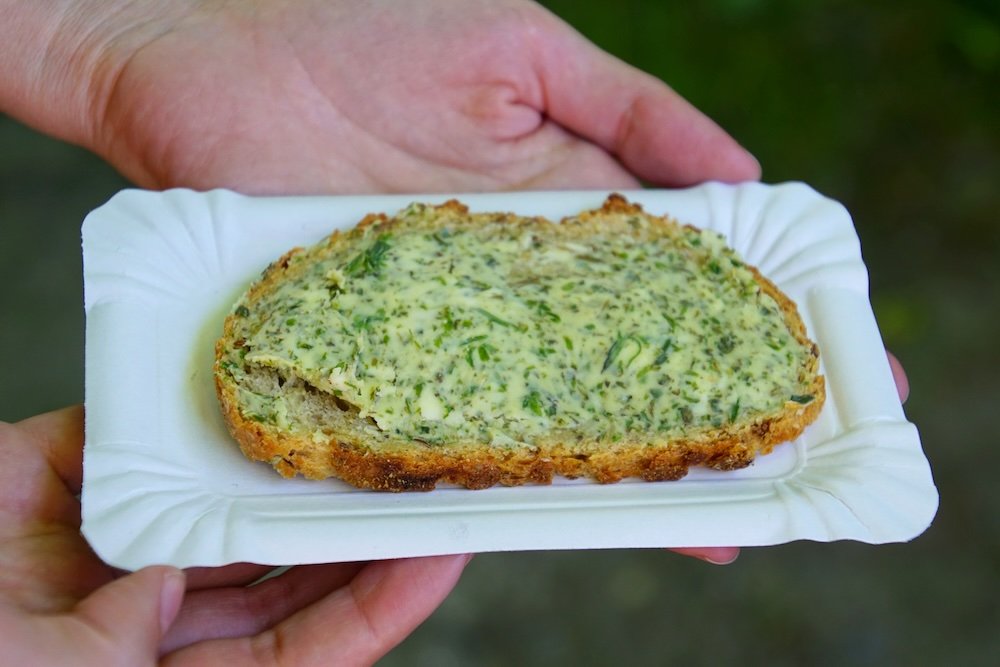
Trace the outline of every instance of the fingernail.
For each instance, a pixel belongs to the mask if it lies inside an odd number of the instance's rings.
[[[738,558],[740,553],[739,549],[734,549],[730,555],[719,558],[714,558],[703,555],[702,559],[707,562],[714,565],[728,565],[734,562]]]
[[[749,180],[755,180],[753,181],[761,180],[762,176],[762,166],[758,158],[745,147],[741,146],[749,163],[747,174],[750,178]]]
[[[170,568],[163,576],[160,595],[160,622],[161,634],[165,634],[176,618],[184,597],[186,582],[184,572],[175,568]]]

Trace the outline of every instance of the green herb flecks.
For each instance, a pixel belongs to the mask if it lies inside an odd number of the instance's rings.
[[[469,366],[474,368],[476,365],[476,357],[482,363],[489,361],[498,351],[496,347],[486,342],[488,336],[484,334],[471,337],[462,342],[462,346],[466,347],[465,355],[465,359]]]
[[[683,424],[688,425],[692,423],[694,419],[693,413],[689,406],[679,406],[677,409],[683,423]]]
[[[667,360],[670,351],[674,344],[674,343],[672,338],[667,338],[660,350],[657,356],[654,360],[653,365],[658,366],[662,365]]]
[[[543,401],[542,395],[536,390],[531,390],[522,401],[522,407],[532,412],[537,416],[554,416],[557,410],[557,406],[555,400],[550,400],[547,405]]]
[[[523,330],[522,327],[506,320],[486,310],[487,309],[476,307],[475,311],[481,314],[492,322],[505,327],[519,330]]]
[[[490,360],[491,356],[498,351],[494,346],[487,344],[482,344],[478,346],[470,346],[466,352],[465,359],[470,367],[475,367],[475,356],[478,356],[480,362],[486,362]]]
[[[489,337],[485,334],[481,334],[479,335],[473,336],[462,341],[461,344],[463,346],[479,341],[485,340]]]
[[[386,261],[386,254],[390,248],[390,234],[382,234],[366,249],[349,262],[345,268],[346,273],[354,277],[378,276]]]
[[[353,321],[353,327],[358,331],[371,331],[373,326],[378,323],[386,321],[386,313],[383,308],[379,308],[375,313],[367,315],[356,315]]]
[[[602,373],[608,370],[617,358],[621,351],[622,346],[624,345],[625,339],[619,334],[608,350],[605,357],[602,368]]]
[[[642,351],[644,344],[642,339],[633,333],[626,336],[619,334],[609,348],[604,360],[602,368],[602,373],[606,372],[615,362],[630,343],[635,346],[635,350],[633,354],[623,361],[620,368],[625,369],[637,358]]]
[[[551,309],[551,308],[545,301],[537,300],[527,300],[527,305],[533,308],[537,312],[539,316],[552,322],[557,323],[561,321],[561,317]]]
[[[431,234],[431,238],[440,246],[445,247],[449,245],[450,241],[451,231],[446,228],[437,231]]]

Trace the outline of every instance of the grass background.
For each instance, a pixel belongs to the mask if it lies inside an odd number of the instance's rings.
[[[692,3],[621,0],[615,3],[562,0],[543,3],[609,52],[660,77],[723,125],[762,160],[765,181],[802,180],[846,204],[855,219],[870,272],[873,303],[886,343],[905,363],[913,388],[906,413],[918,426],[942,496],[934,526],[912,543],[882,546],[800,543],[745,551],[737,563],[722,569],[660,551],[559,552],[479,555],[457,589],[436,614],[381,663],[386,666],[419,665],[763,664],[772,665],[994,664],[1000,651],[997,593],[1000,588],[1000,495],[994,482],[1000,462],[996,440],[1000,327],[1000,133],[1000,10],[992,1],[871,3],[858,1],[714,0]],[[83,399],[83,324],[79,225],[85,214],[127,184],[98,159],[0,118],[0,419],[12,420]]]

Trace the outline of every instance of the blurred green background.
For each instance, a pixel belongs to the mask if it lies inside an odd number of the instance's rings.
[[[910,544],[800,543],[747,551],[731,566],[720,568],[660,551],[631,551],[483,554],[474,559],[458,588],[433,617],[380,663],[386,666],[671,664],[862,665],[993,665],[1000,657],[998,594],[1000,590],[1000,493],[994,483],[1000,463],[996,441],[1000,328],[1000,7],[994,1],[914,2],[715,0],[700,2],[544,2],[598,45],[663,79],[733,134],[761,159],[765,181],[802,180],[846,204],[854,216],[870,271],[873,303],[887,344],[907,366],[913,389],[906,410],[919,429],[942,496],[934,526]],[[85,214],[127,183],[84,151],[52,141],[0,116],[0,419],[14,420],[83,398],[83,326],[79,225]]]

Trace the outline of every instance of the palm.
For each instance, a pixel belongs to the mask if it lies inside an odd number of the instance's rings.
[[[626,187],[638,184],[635,174],[656,181],[690,182],[706,178],[754,178],[757,166],[729,137],[661,84],[603,55],[537,5],[519,0],[492,2],[440,0],[424,3],[314,1],[277,9],[271,3],[253,10],[195,11],[171,19],[153,33],[121,41],[143,46],[109,58],[114,86],[109,86],[98,149],[138,183],[151,186],[233,187],[252,192],[339,192],[481,190],[553,187]],[[674,135],[645,135],[639,121],[654,120],[658,113],[672,120],[660,129],[679,129]]]

